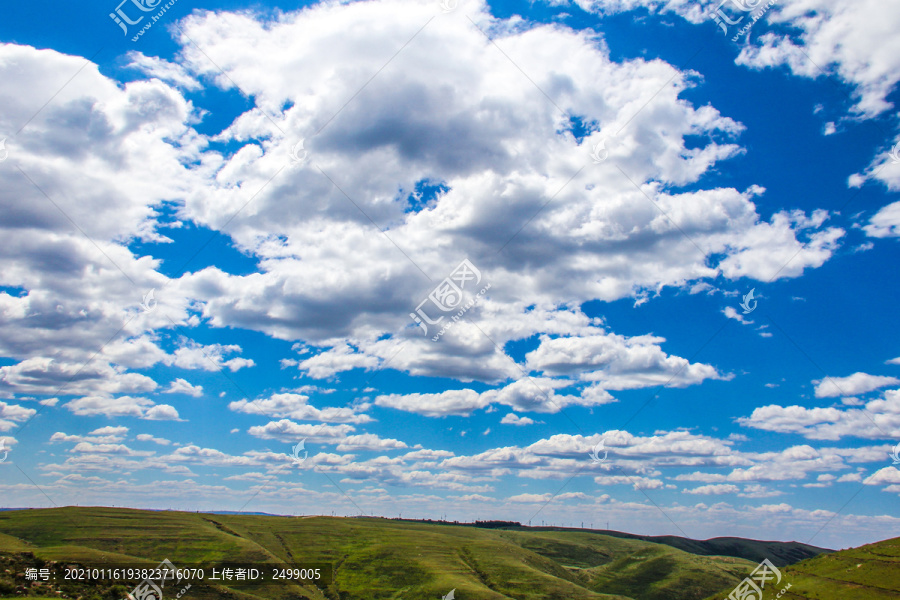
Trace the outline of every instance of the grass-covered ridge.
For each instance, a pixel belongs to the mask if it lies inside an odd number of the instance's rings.
[[[900,537],[859,547],[821,555],[781,569],[783,576],[781,583],[776,587],[780,590],[790,583],[790,588],[780,600],[883,600],[900,598]],[[709,600],[726,599],[732,588],[724,588],[718,593],[710,596]],[[776,596],[766,588],[767,598]]]
[[[335,582],[323,589],[299,585],[238,590],[223,585],[195,587],[184,600],[207,598],[321,600],[438,599],[455,588],[458,600],[528,600],[569,599],[700,600],[739,582],[754,567],[756,562],[735,556],[706,555],[717,545],[673,537],[667,545],[621,534],[611,535],[592,531],[536,529],[517,527],[490,529],[456,525],[369,518],[295,517],[143,511],[126,508],[65,508],[0,512],[0,555],[20,561],[71,561],[131,563],[142,561],[155,565],[166,557],[176,565],[221,562],[327,562],[335,566]],[[121,591],[99,587],[91,592],[54,590],[54,596],[101,600],[119,600]],[[738,555],[757,544],[789,554],[797,551],[797,545],[729,540]],[[697,545],[695,554],[676,547]],[[0,597],[16,595],[7,592],[0,586]]]

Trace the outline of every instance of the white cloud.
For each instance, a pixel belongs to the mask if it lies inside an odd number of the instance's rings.
[[[509,413],[503,417],[500,424],[510,424],[520,426],[522,426],[534,424],[534,421],[528,417],[521,417],[513,413]]]
[[[171,382],[169,388],[165,390],[165,393],[176,393],[188,395],[196,398],[203,396],[203,387],[199,385],[196,386],[182,378],[177,378]]]
[[[732,484],[713,484],[691,489],[684,489],[683,493],[699,495],[717,495],[733,493],[736,493],[741,489]]]
[[[812,382],[817,384],[815,390],[815,397],[820,398],[847,396],[853,396],[866,393],[877,389],[894,385],[900,383],[900,379],[893,377],[872,375],[858,372],[846,377],[828,377],[822,380]]]
[[[220,344],[202,345],[190,340],[186,340],[185,345],[177,349],[172,357],[165,359],[167,363],[185,369],[199,369],[209,371],[214,371],[226,368],[233,372],[245,367],[251,367],[255,365],[254,360],[237,357],[228,360],[224,360],[225,355],[241,351],[241,347],[235,344],[227,345]]]
[[[768,19],[789,27],[785,33],[768,32],[760,37],[759,44],[746,45],[735,62],[757,68],[787,66],[795,75],[813,78],[834,73],[854,87],[857,103],[854,109],[866,117],[872,117],[892,107],[886,98],[900,79],[900,46],[894,34],[900,27],[900,11],[877,0],[861,0],[852,5],[828,0],[798,0],[786,3],[777,3]]]
[[[121,444],[96,444],[89,442],[79,442],[71,451],[72,453],[91,454],[108,454],[122,456],[150,456],[154,454],[153,452],[142,452],[133,450],[126,446]]]
[[[745,317],[743,314],[737,312],[735,308],[731,306],[727,306],[722,312],[727,318],[735,320],[743,324],[753,324],[754,322],[747,319]]]
[[[116,397],[104,396],[85,396],[68,402],[63,406],[74,414],[81,416],[95,416],[120,417],[127,416],[150,420],[179,420],[178,412],[170,405],[157,405],[152,401],[144,397],[121,396]]]
[[[146,392],[156,390],[157,384],[152,378],[136,373],[123,373],[109,365],[93,361],[86,364],[80,364],[42,357],[32,357],[13,365],[0,367],[0,393],[59,394],[77,394],[98,393],[111,394],[127,392]]]
[[[149,420],[180,420],[179,413],[172,405],[159,404],[153,406],[146,411],[143,418]]]
[[[163,438],[159,438],[149,434],[138,434],[136,437],[137,441],[152,442],[159,445],[170,445],[171,441],[167,439]]]
[[[461,415],[466,416],[475,410],[483,408],[490,403],[482,395],[470,389],[447,390],[437,393],[393,394],[379,396],[374,400],[377,406],[388,407],[409,412],[414,412],[428,416]]]
[[[875,485],[900,484],[900,470],[892,466],[885,467],[877,471],[863,481],[867,485]]]
[[[182,66],[157,57],[147,56],[140,52],[130,51],[127,56],[130,62],[127,66],[138,70],[150,77],[154,77],[171,84],[182,87],[188,90],[197,90],[201,88],[200,84],[194,77],[190,76]]]
[[[871,237],[877,238],[900,237],[900,202],[895,202],[882,208],[870,219],[869,224],[864,227],[866,234]],[[900,189],[900,185],[894,186],[892,184],[891,189]],[[898,182],[900,182],[900,175],[897,175]]]
[[[537,26],[526,31],[505,30],[502,41],[510,55],[529,64],[530,75],[568,112],[613,127],[626,124],[651,95],[655,102],[637,115],[610,150],[635,182],[655,181],[638,190],[626,177],[585,169],[498,255],[496,251],[522,227],[508,214],[532,214],[584,163],[587,151],[605,132],[595,132],[580,144],[560,133],[560,114],[525,78],[510,75],[508,59],[495,52],[469,21],[450,18],[416,36],[417,53],[403,53],[366,88],[366,104],[351,103],[318,135],[312,136],[379,66],[372,48],[394,49],[404,30],[432,15],[432,4],[384,1],[374,7],[360,2],[336,7],[313,6],[292,18],[263,24],[250,14],[207,13],[187,18],[184,32],[203,47],[207,58],[185,41],[184,56],[188,72],[215,77],[221,86],[239,85],[290,134],[284,135],[256,109],[238,118],[220,139],[245,144],[220,171],[216,193],[197,193],[185,207],[185,214],[215,229],[285,162],[289,148],[302,136],[315,164],[328,173],[340,173],[340,188],[360,206],[357,210],[317,169],[301,167],[283,171],[277,185],[266,186],[230,231],[238,246],[260,258],[261,273],[236,277],[213,267],[182,278],[181,289],[203,298],[203,313],[213,326],[250,327],[284,339],[328,342],[297,366],[321,379],[352,368],[379,369],[403,346],[390,367],[416,375],[434,375],[497,382],[517,376],[515,367],[474,326],[460,322],[437,344],[418,337],[408,314],[430,290],[423,271],[436,282],[449,273],[458,258],[447,255],[446,248],[462,248],[493,283],[489,296],[467,314],[499,345],[547,331],[553,325],[526,313],[592,299],[612,300],[710,277],[792,277],[827,260],[843,232],[835,228],[818,230],[824,219],[777,212],[769,223],[760,223],[752,201],[762,188],[664,193],[664,185],[693,182],[718,162],[737,155],[741,149],[729,140],[688,150],[682,136],[713,130],[732,140],[743,127],[708,107],[693,108],[677,96],[693,80],[660,61],[613,63],[596,41],[562,27]],[[406,213],[405,194],[424,177],[446,181],[448,189],[428,210]],[[350,31],[359,36],[335,54],[307,62],[311,47],[333,46]],[[372,236],[369,217],[377,223],[392,223],[390,238],[420,265],[421,271],[382,236]],[[299,77],[324,93],[313,98],[297,97],[287,77]],[[485,121],[478,107],[489,96],[506,118]],[[684,229],[693,232],[689,241],[643,197],[646,192]],[[287,210],[286,194],[318,215],[312,221]],[[547,165],[546,176],[522,165],[523,156],[508,149],[530,147],[527,161]],[[719,268],[709,267],[694,243],[725,257]],[[471,17],[489,24],[484,5],[472,5]],[[337,81],[330,63],[354,66]],[[346,249],[368,256],[365,265],[347,257]],[[224,43],[221,29],[243,32]],[[458,68],[445,69],[445,56],[458,58]],[[435,90],[466,90],[466,94],[433,94]],[[602,90],[581,82],[605,80]],[[228,74],[212,71],[209,57]],[[778,269],[799,251],[788,270]],[[294,99],[294,107],[282,112],[286,99]],[[533,310],[516,299],[529,296]],[[535,255],[536,246],[553,250]]]
[[[363,434],[359,435],[350,435],[340,441],[336,448],[337,451],[342,452],[357,450],[377,450],[404,449],[408,447],[406,443],[395,439],[383,439],[374,434]]]
[[[91,432],[86,436],[76,435],[69,435],[62,432],[57,432],[52,435],[49,442],[87,442],[101,444],[115,444],[125,440],[125,435],[128,431],[128,427],[120,427],[107,426],[95,430]]]
[[[743,417],[737,420],[742,425],[752,428],[783,433],[798,433],[810,439],[835,440],[850,436],[874,439],[887,439],[900,434],[900,390],[889,390],[884,393],[884,398],[867,402],[863,408],[805,407],[769,405],[754,409],[750,417]]]
[[[794,75],[807,78],[836,77],[853,88],[855,104],[852,111],[863,118],[872,118],[893,107],[888,99],[900,80],[900,46],[894,33],[900,28],[900,11],[877,0],[862,0],[851,4],[825,0],[793,0],[776,3],[764,13],[763,21],[780,25],[777,31],[758,24],[751,33],[757,37],[744,44],[735,63],[755,69],[787,67]],[[572,0],[586,11],[602,14],[612,14],[644,7],[652,13],[675,13],[693,23],[712,28],[712,14],[721,3],[716,0]],[[879,179],[892,190],[900,189],[900,170],[885,151],[876,157],[864,173],[850,176],[850,186],[857,187],[868,179]],[[900,228],[900,202],[882,209],[865,229],[871,237],[897,236]],[[828,122],[823,125],[823,135],[833,135],[841,123]],[[729,3],[724,10],[737,18],[739,14]],[[824,107],[820,103],[814,112],[821,112]],[[729,30],[733,33],[742,25],[738,24]],[[893,139],[889,144],[899,143],[900,139]]]
[[[505,405],[519,411],[531,411],[549,413],[555,413],[571,405],[593,406],[615,402],[614,398],[607,392],[596,385],[588,386],[578,395],[559,394],[554,389],[572,386],[572,381],[535,377],[515,381],[501,388],[493,389],[480,393],[470,389],[450,390],[434,393],[392,394],[379,396],[374,400],[377,405],[434,417],[450,415],[468,416],[474,411],[496,404]]]
[[[352,433],[356,429],[348,424],[333,425],[298,424],[287,419],[282,419],[276,422],[272,421],[263,426],[252,426],[247,432],[254,436],[265,439],[275,439],[282,442],[290,442],[295,443],[303,438],[311,442],[330,444],[338,443]]]
[[[612,476],[601,475],[594,478],[594,482],[598,485],[602,486],[619,485],[631,485],[635,490],[648,489],[659,489],[663,488],[665,484],[661,480],[639,476],[611,475]]]
[[[675,387],[684,387],[701,382],[706,379],[723,379],[714,367],[700,363],[691,364],[681,357],[667,356],[659,346],[666,339],[652,336],[638,336],[629,338],[619,335],[608,334],[579,337],[556,337],[542,336],[539,347],[526,355],[526,365],[528,369],[540,371],[548,375],[576,375],[584,380],[595,381],[604,389],[619,390],[640,388],[664,384]]]
[[[757,68],[786,66],[797,76],[814,78],[834,73],[854,87],[857,101],[856,110],[869,118],[891,107],[886,98],[900,79],[900,47],[894,34],[900,27],[900,11],[877,0],[864,0],[851,4],[822,0],[794,0],[787,3],[776,2],[765,13],[763,20],[784,25],[778,34],[769,29],[743,48],[735,63]],[[717,0],[573,0],[584,10],[600,14],[613,14],[643,7],[662,14],[674,13],[695,24],[707,23],[713,28],[712,14],[721,3]],[[730,30],[729,36],[748,21],[729,4],[724,10],[743,21]],[[761,1],[746,3],[758,10],[768,3]],[[762,29],[765,25],[758,23],[755,30]]]
[[[267,399],[258,399],[253,401],[241,400],[229,404],[229,409],[236,412],[281,418],[285,417],[300,420],[314,420],[326,422],[353,423],[367,423],[373,421],[371,417],[359,412],[367,409],[369,405],[365,404],[351,407],[328,407],[320,409],[308,404],[309,397],[305,395],[292,393],[271,394]]]
[[[25,122],[48,96],[55,99],[10,144],[11,159],[92,239],[84,239],[26,177],[4,177],[0,202],[11,210],[2,228],[7,243],[0,253],[8,283],[28,290],[22,298],[0,293],[0,352],[20,362],[0,369],[0,393],[55,394],[116,331],[122,311],[129,311],[125,331],[65,389],[74,396],[144,395],[157,385],[150,377],[126,371],[161,364],[180,368],[233,371],[254,365],[236,345],[184,343],[171,356],[162,350],[157,332],[177,325],[246,328],[320,349],[296,366],[317,378],[356,368],[395,368],[409,374],[501,383],[522,375],[498,347],[539,334],[578,337],[589,347],[598,332],[577,331],[570,307],[591,300],[642,299],[666,286],[693,289],[712,279],[794,277],[829,260],[844,232],[824,224],[827,215],[777,212],[763,222],[753,202],[763,188],[670,191],[700,179],[720,162],[739,157],[742,126],[710,105],[694,106],[682,94],[700,80],[660,60],[611,61],[606,45],[593,34],[551,24],[522,28],[491,16],[485,3],[473,3],[466,14],[494,32],[512,60],[528,66],[530,82],[461,14],[449,15],[416,35],[417,51],[403,52],[365,88],[365,101],[346,102],[434,12],[433,2],[384,1],[314,6],[273,21],[255,13],[199,12],[182,21],[180,64],[130,52],[130,65],[152,78],[119,85],[82,58],[11,44],[0,46],[0,76],[10,91],[4,114],[12,122]],[[160,220],[163,201],[175,206],[180,220],[227,232],[236,247],[258,261],[259,272],[235,276],[213,265],[170,280],[159,272],[160,260],[129,251],[128,240],[168,243]],[[437,344],[419,337],[407,314],[465,254],[492,280],[492,292],[468,314],[477,325],[461,322]],[[258,104],[213,138],[231,148],[225,156],[193,128],[201,114],[176,86],[197,91],[198,80],[247,92]],[[650,373],[630,372],[626,365],[586,363],[605,391],[654,384],[676,372],[685,359],[666,355],[652,345],[631,352],[657,353]],[[447,190],[426,210],[410,211],[405,197],[424,179],[446,182]],[[624,127],[608,148],[627,178],[609,163],[582,170],[592,144]],[[283,170],[289,149],[303,136],[315,162]],[[558,109],[603,127],[577,142]],[[714,367],[688,364],[673,386],[717,377]],[[144,314],[136,306],[149,288],[157,290],[158,310]],[[701,7],[669,2],[662,8],[699,20]],[[592,8],[617,11],[636,7],[636,2],[598,3]],[[527,224],[511,215],[532,215],[559,191],[558,198]],[[390,240],[372,233],[372,222],[390,227]],[[317,95],[308,95],[287,82],[300,79]],[[46,347],[60,350],[53,361],[41,353]],[[689,149],[684,137],[709,140]],[[230,217],[252,197],[238,222]]]
[[[0,401],[0,431],[9,431],[15,428],[15,422],[22,422],[28,419],[38,411],[15,404],[10,404]]]
[[[117,436],[126,434],[129,430],[129,428],[124,426],[105,426],[94,430],[90,432],[90,435],[113,435]]]

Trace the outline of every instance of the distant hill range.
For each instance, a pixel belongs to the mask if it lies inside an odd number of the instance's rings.
[[[722,537],[705,540],[696,540],[674,536],[644,536],[605,530],[605,535],[629,539],[635,539],[667,545],[689,553],[704,556],[712,556],[716,555],[742,558],[758,563],[767,558],[776,566],[787,566],[823,554],[830,553],[834,551],[798,542],[763,541],[732,537]]]
[[[75,584],[68,582],[38,583],[25,581],[24,568],[56,562],[89,564],[157,564],[166,558],[178,566],[226,562],[259,563],[326,563],[334,567],[333,583],[248,587],[229,582],[194,585],[182,600],[423,600],[444,598],[453,589],[458,600],[700,600],[726,597],[765,557],[778,566],[793,587],[782,599],[861,599],[900,598],[897,582],[900,547],[897,539],[837,553],[802,544],[723,538],[700,541],[671,536],[651,537],[606,531],[523,527],[515,522],[495,521],[459,524],[376,518],[302,517],[157,511],[94,507],[0,511],[0,598],[25,597],[94,600],[120,600],[129,589],[107,583]]]
[[[832,550],[798,542],[763,541],[732,537],[722,537],[705,540],[697,540],[675,536],[646,536],[609,530],[567,528],[561,527],[523,527],[520,522],[504,521],[476,521],[472,523],[460,523],[444,521],[416,521],[408,521],[471,526],[484,528],[529,531],[589,532],[621,538],[639,540],[666,545],[693,554],[704,556],[728,556],[745,559],[758,563],[767,558],[776,566],[785,566],[826,553],[832,553]]]

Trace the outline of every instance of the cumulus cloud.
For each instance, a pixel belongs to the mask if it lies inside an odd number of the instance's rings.
[[[263,426],[253,426],[247,432],[254,436],[265,439],[273,439],[283,442],[295,443],[303,438],[311,443],[336,445],[338,451],[403,449],[408,448],[407,443],[394,439],[384,439],[374,434],[367,433],[361,434],[353,434],[355,428],[350,425],[322,425],[298,424],[286,418],[276,422],[270,422]]]
[[[379,396],[374,400],[376,405],[435,417],[449,415],[457,415],[466,416],[475,410],[486,407],[490,402],[480,394],[470,389],[446,390],[442,392],[436,393],[391,394]]]
[[[652,336],[638,336],[629,338],[619,335],[607,334],[579,337],[556,337],[542,336],[539,347],[526,355],[526,364],[529,369],[540,371],[549,375],[574,375],[584,380],[597,382],[602,389],[621,390],[647,387],[665,384],[674,387],[684,387],[701,382],[706,379],[723,379],[714,367],[700,363],[690,364],[686,359],[666,355],[659,346],[666,339]]]
[[[251,367],[255,364],[253,360],[237,357],[225,360],[225,355],[241,351],[241,347],[235,344],[226,345],[220,344],[202,345],[188,339],[184,346],[177,349],[172,357],[167,357],[165,361],[178,367],[186,369],[199,369],[209,371],[213,371],[226,368],[233,372],[245,367]]]
[[[265,439],[274,439],[284,442],[296,442],[305,438],[311,442],[330,443],[338,443],[356,429],[350,425],[345,424],[337,425],[323,425],[299,424],[287,419],[282,419],[276,422],[272,421],[262,426],[252,426],[247,432],[254,436]]]
[[[120,426],[116,427],[108,426],[102,428],[96,429],[86,436],[76,435],[69,435],[62,432],[57,432],[52,435],[49,442],[88,442],[102,444],[114,444],[123,441],[129,428]]]
[[[325,422],[356,423],[363,423],[372,422],[372,418],[360,412],[368,408],[367,404],[344,408],[330,407],[319,409],[308,403],[309,397],[305,395],[292,393],[272,394],[269,398],[252,401],[242,400],[228,404],[230,410],[247,414],[255,414],[281,418],[285,417],[300,420],[313,420]]]
[[[879,376],[858,372],[846,377],[828,377],[822,380],[812,382],[817,384],[815,390],[815,397],[820,398],[847,396],[853,396],[866,393],[877,389],[894,385],[900,383],[900,379],[888,376]]]
[[[900,25],[900,11],[893,6],[887,7],[877,0],[862,0],[852,5],[822,0],[800,0],[787,3],[777,3],[768,17],[771,21],[788,26],[783,33],[768,32],[760,37],[759,43],[746,45],[735,62],[755,68],[786,66],[797,76],[816,78],[833,73],[854,87],[856,99],[855,111],[867,117],[874,117],[892,106],[886,98],[900,80],[900,47],[894,34]]]
[[[102,393],[111,394],[127,392],[148,392],[157,389],[157,383],[151,378],[138,373],[123,373],[121,369],[117,369],[107,363],[91,362],[87,364],[80,364],[43,357],[32,357],[13,365],[0,367],[0,393],[59,394],[69,394]]]
[[[812,407],[768,405],[754,409],[750,417],[739,418],[738,422],[746,427],[783,433],[798,433],[810,439],[835,440],[850,436],[873,439],[889,439],[900,434],[900,390],[887,390],[883,398],[870,401],[860,408]]]
[[[15,428],[15,422],[23,422],[27,420],[37,412],[36,410],[14,404],[10,404],[0,401],[0,431],[9,431]]]
[[[236,371],[256,364],[234,344],[202,345],[183,338],[172,355],[164,351],[158,332],[178,326],[252,329],[280,339],[301,340],[317,350],[295,364],[312,377],[325,378],[350,369],[397,369],[409,374],[501,383],[522,378],[521,369],[500,350],[507,342],[560,333],[584,344],[632,344],[616,363],[567,365],[612,391],[665,382],[684,386],[720,376],[714,368],[665,354],[651,341],[582,329],[567,307],[587,301],[640,297],[663,287],[695,287],[707,279],[794,277],[829,260],[844,232],[825,225],[824,213],[777,212],[763,222],[754,203],[763,188],[671,190],[697,181],[719,163],[740,156],[741,125],[708,105],[695,107],[681,96],[699,80],[660,60],[611,61],[606,45],[590,34],[554,25],[512,28],[477,1],[467,13],[481,26],[497,32],[508,56],[529,67],[529,78],[510,75],[509,61],[461,14],[450,14],[418,33],[415,52],[402,52],[376,79],[370,75],[434,13],[433,2],[383,2],[315,5],[274,20],[253,13],[197,12],[182,21],[180,64],[130,52],[130,66],[149,78],[120,85],[89,64],[10,145],[11,156],[28,176],[11,178],[0,201],[15,209],[4,222],[4,285],[23,287],[25,296],[0,295],[0,351],[19,360],[0,376],[0,391],[51,394],[63,384],[71,395],[142,395],[157,385],[148,377],[127,371],[162,364],[175,368]],[[227,233],[235,247],[255,259],[256,273],[233,274],[216,265],[167,277],[159,273],[160,260],[129,251],[127,240],[167,243],[162,205],[176,210],[178,219]],[[492,281],[490,293],[437,344],[420,337],[408,314],[465,255]],[[11,99],[3,119],[22,123],[84,59],[7,44],[0,49]],[[251,94],[257,104],[210,138],[192,128],[202,112],[183,96],[202,82]],[[424,210],[411,207],[409,199],[421,181],[441,182],[443,191]],[[609,148],[613,162],[584,169],[593,143],[621,129]],[[289,150],[303,137],[311,159],[289,168]],[[549,341],[531,357],[538,369],[559,349]],[[157,310],[144,314],[137,306],[148,289],[156,289]],[[48,190],[65,215],[85,230],[86,240],[36,189]],[[583,140],[571,133],[571,114],[592,125]],[[99,347],[104,349],[82,378],[69,378]],[[128,316],[121,338],[110,341],[123,310]],[[601,391],[590,399],[570,397],[560,402],[599,403]],[[651,372],[635,371],[634,360],[649,359]],[[227,155],[208,147],[211,139],[231,147]],[[48,346],[61,349],[52,362],[40,352]],[[363,100],[346,104],[367,81]],[[708,141],[689,148],[685,136]],[[302,91],[287,82],[306,81]],[[314,49],[334,48],[326,57]]]
[[[835,74],[854,87],[857,103],[854,110],[865,116],[872,117],[892,107],[886,98],[900,80],[900,47],[894,34],[900,27],[900,12],[893,6],[888,7],[877,0],[862,0],[851,5],[824,0],[795,0],[788,3],[774,3],[764,14],[762,21],[785,26],[775,31],[766,29],[754,40],[744,46],[735,63],[758,69],[785,66],[796,76],[815,78],[825,75]],[[678,15],[695,24],[709,23],[712,28],[712,15],[721,2],[717,0],[572,0],[585,11],[606,15],[644,8],[653,13]],[[767,2],[748,2],[747,7],[765,7]],[[764,24],[757,24],[756,31],[764,28]],[[732,5],[726,5],[726,12],[730,11]]]
[[[868,225],[863,228],[868,236],[877,238],[900,237],[900,202],[895,202],[882,208],[874,215],[871,218]],[[900,183],[900,169],[897,169],[898,173],[897,175],[898,183]],[[900,189],[900,185],[891,186],[891,189]]]
[[[184,277],[179,288],[202,297],[203,314],[215,326],[253,327],[279,338],[327,342],[319,353],[299,361],[298,368],[319,379],[350,369],[393,367],[415,375],[439,375],[496,382],[515,376],[515,368],[483,334],[499,344],[548,331],[546,321],[524,318],[525,327],[509,325],[536,304],[537,310],[597,298],[611,301],[648,289],[716,276],[771,278],[792,255],[801,252],[780,276],[793,276],[828,259],[842,231],[832,228],[815,231],[823,219],[778,213],[769,223],[760,223],[752,201],[762,188],[666,193],[654,182],[636,190],[632,181],[692,182],[721,160],[738,155],[739,147],[730,141],[687,150],[682,136],[712,130],[734,139],[743,127],[708,107],[693,108],[677,98],[678,90],[693,85],[689,76],[657,61],[613,63],[602,46],[566,28],[543,26],[503,34],[507,50],[530,65],[532,80],[551,92],[560,108],[603,126],[581,143],[560,131],[562,115],[524,79],[508,78],[509,65],[467,21],[450,16],[437,27],[424,29],[415,39],[422,52],[396,56],[396,69],[386,70],[367,86],[365,107],[353,102],[330,120],[377,65],[372,51],[355,55],[354,48],[395,48],[404,28],[432,15],[429,3],[384,3],[378,5],[316,6],[276,23],[264,23],[250,14],[197,14],[185,20],[185,31],[229,76],[225,78],[183,38],[186,69],[228,88],[235,82],[256,98],[259,107],[240,116],[219,138],[244,144],[222,169],[216,195],[198,194],[185,206],[185,213],[213,228],[285,163],[289,149],[304,136],[311,164],[284,171],[253,200],[252,208],[230,232],[237,245],[259,258],[260,273],[236,277],[213,267]],[[459,322],[438,345],[417,337],[408,315],[433,284],[448,275],[461,256],[447,256],[445,248],[460,248],[493,283],[489,295],[467,315],[484,331]],[[504,211],[531,215],[584,163],[589,145],[618,123],[625,124],[646,98],[658,93],[655,102],[630,122],[628,134],[610,148],[631,179],[584,170],[524,229]],[[330,46],[350,30],[360,37],[340,51],[355,57],[348,75],[335,82],[325,60],[305,61],[312,47]],[[446,189],[427,210],[407,211],[406,195],[423,179],[446,182]],[[481,120],[478,104],[484,96],[507,108],[504,119]],[[287,73],[325,92],[307,99],[285,84]],[[530,147],[527,162],[549,167],[547,177],[521,168],[524,157],[510,153],[510,147]],[[447,56],[478,57],[479,67],[436,68]],[[724,256],[718,268],[709,266],[694,244]],[[370,220],[391,224],[390,240],[372,233]],[[476,20],[498,25],[481,4],[471,6]],[[643,195],[653,196],[679,226],[662,218]],[[306,205],[315,219],[299,219],[287,205]],[[365,264],[344,258],[348,247],[368,258]],[[222,28],[244,34],[223,44]],[[565,62],[533,49],[541,47],[566,56]],[[371,27],[374,23],[391,14],[391,27]],[[581,82],[606,80],[603,90]],[[468,91],[436,96],[433,89]],[[649,157],[646,148],[658,148],[660,156]],[[339,191],[318,169],[340,184]],[[286,99],[295,107],[282,111]],[[688,240],[678,228],[693,232]],[[268,49],[280,47],[277,59]]]
[[[723,309],[723,313],[727,318],[735,320],[743,324],[753,324],[754,322],[749,320],[742,314],[737,312],[735,308],[731,306],[728,306]]]
[[[701,486],[696,488],[683,490],[683,493],[699,495],[717,495],[733,493],[737,493],[740,488],[732,484],[713,484],[711,485]]]
[[[363,434],[359,435],[352,435],[345,438],[336,446],[336,450],[341,452],[357,450],[377,450],[404,449],[408,447],[406,443],[395,439],[383,439],[374,434]]]
[[[863,483],[867,485],[895,485],[900,484],[900,470],[892,466],[884,467],[865,479]]]
[[[501,388],[493,389],[480,393],[470,389],[448,390],[436,393],[391,394],[379,396],[374,400],[377,405],[434,417],[452,415],[467,416],[476,410],[488,407],[494,404],[506,405],[520,412],[529,411],[547,413],[556,413],[572,405],[593,406],[616,402],[608,392],[596,385],[587,386],[578,395],[557,393],[557,389],[570,387],[574,382],[566,380],[538,377],[528,377],[513,382]]]
[[[163,438],[156,437],[150,434],[138,434],[136,437],[137,441],[152,442],[159,445],[170,445],[171,441],[167,439]]]
[[[164,392],[168,393],[185,394],[197,398],[203,396],[203,387],[199,385],[194,385],[182,378],[176,378]]]
[[[68,402],[63,406],[74,414],[81,416],[132,417],[149,420],[179,420],[178,410],[169,405],[157,405],[151,400],[143,397],[121,396],[114,397],[110,396],[85,396]]]
[[[513,413],[509,413],[503,417],[500,424],[508,424],[520,426],[530,425],[534,423],[534,421],[528,417],[521,417]]]
[[[148,76],[188,90],[197,90],[201,88],[201,84],[193,77],[179,64],[170,62],[158,57],[144,55],[140,52],[133,51],[128,53],[127,57],[131,62],[126,66],[138,70]]]

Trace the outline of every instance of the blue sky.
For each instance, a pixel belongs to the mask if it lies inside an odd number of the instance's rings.
[[[8,457],[0,463],[4,506],[100,505],[309,514],[371,514],[465,520],[495,518],[702,538],[733,535],[846,547],[897,535],[900,474],[892,457],[900,440],[900,331],[896,317],[900,166],[897,114],[900,10],[878,8],[884,18],[872,23],[863,4],[838,8],[823,0],[797,0],[741,14],[732,3],[580,0],[528,4],[503,2],[175,3],[136,41],[132,39],[167,3],[128,1],[119,9],[134,22],[125,34],[109,16],[118,6],[34,4],[5,7],[0,29],[5,156],[0,164],[4,268],[0,274],[0,436]],[[723,36],[710,16],[719,8],[742,22],[761,15],[747,37]],[[458,307],[444,312],[428,296],[448,282],[464,283]],[[441,322],[422,331],[409,315],[417,311]],[[464,259],[477,279],[453,279]],[[589,453],[601,443],[607,459],[594,463]]]

